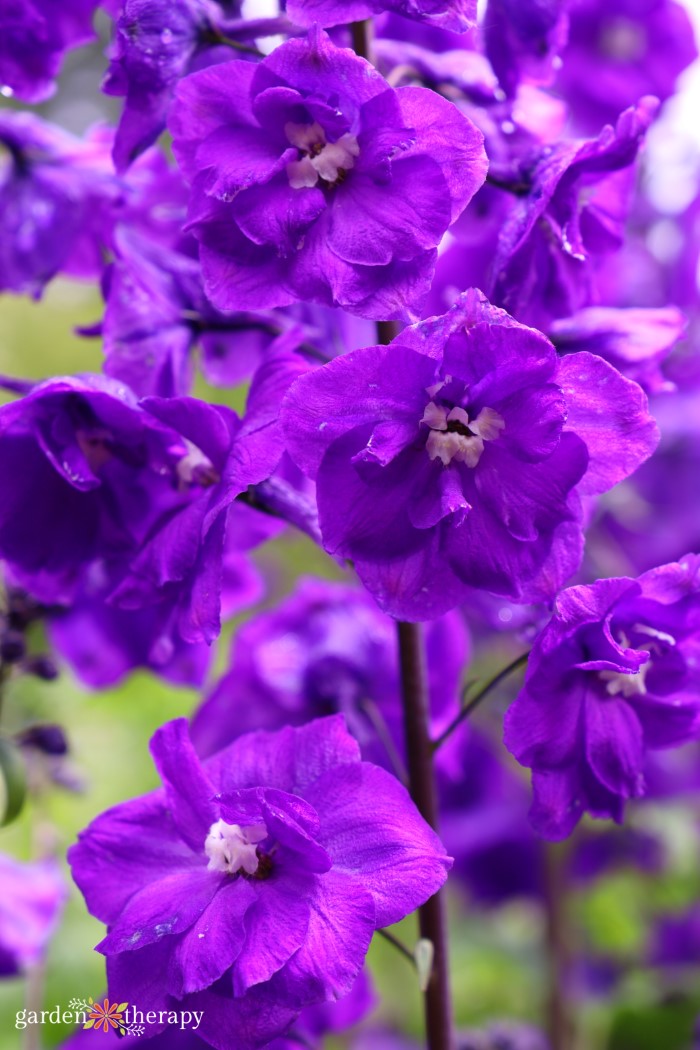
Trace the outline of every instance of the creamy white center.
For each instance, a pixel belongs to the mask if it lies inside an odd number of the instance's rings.
[[[471,420],[466,410],[460,407],[448,408],[431,401],[426,407],[421,422],[431,428],[425,445],[431,460],[439,459],[447,467],[453,460],[463,463],[472,468],[477,465],[483,453],[486,441],[497,440],[506,423],[497,411],[487,407],[482,408],[475,419]]]
[[[258,869],[259,859],[256,846],[268,836],[267,828],[263,823],[246,826],[227,823],[221,819],[212,825],[205,841],[205,853],[209,859],[208,870],[235,874],[241,870],[250,875],[254,875]]]
[[[286,170],[291,188],[307,188],[314,187],[320,179],[331,186],[342,179],[346,172],[352,168],[359,153],[359,146],[356,137],[348,133],[344,134],[334,143],[327,142],[324,129],[317,122],[310,125],[287,123],[285,127],[285,133],[290,144],[296,147],[302,155],[299,160],[287,163]]]

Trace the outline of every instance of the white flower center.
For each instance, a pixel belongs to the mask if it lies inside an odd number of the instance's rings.
[[[623,673],[625,672],[599,671],[599,678],[606,683],[606,691],[611,697],[621,694],[625,697],[647,694],[646,678],[654,663],[650,659],[637,672]],[[649,638],[649,642],[644,644],[644,648],[657,653],[663,652],[663,648],[676,646],[676,640],[672,635],[640,623],[636,623],[633,628],[635,632]],[[621,633],[620,643],[626,648],[630,648],[630,643],[625,633]]]
[[[285,124],[285,133],[289,142],[299,150],[302,155],[299,160],[291,162],[285,167],[291,188],[307,188],[315,186],[320,179],[328,184],[333,185],[342,180],[348,170],[352,168],[359,153],[359,145],[356,137],[348,133],[344,134],[335,142],[327,143],[324,129],[317,123],[309,125],[290,123]]]
[[[211,462],[199,448],[185,438],[185,444],[188,452],[178,462],[176,466],[177,477],[181,487],[198,485],[203,488],[207,488],[215,484],[220,480],[220,476]]]
[[[235,874],[242,870],[249,875],[254,875],[258,869],[259,859],[257,852],[257,844],[264,840],[268,833],[265,824],[261,823],[242,827],[236,824],[229,824],[221,819],[212,825],[205,841],[205,852],[209,859],[208,870]]]
[[[486,441],[496,440],[505,426],[505,422],[498,412],[488,407],[482,408],[474,420],[470,420],[468,414],[463,408],[457,407],[450,409],[430,401],[426,407],[421,421],[431,429],[425,445],[431,460],[440,459],[445,467],[455,460],[472,468],[476,467],[483,453]],[[436,388],[430,388],[428,392],[433,393]]]
[[[625,698],[637,695],[644,695],[647,691],[645,681],[646,676],[650,667],[650,662],[646,662],[638,672],[628,673],[604,670],[599,672],[600,679],[606,683],[606,691],[611,696],[622,694]]]

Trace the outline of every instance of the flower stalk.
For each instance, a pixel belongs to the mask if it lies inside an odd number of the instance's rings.
[[[397,628],[410,794],[422,816],[438,832],[438,801],[429,728],[429,713],[423,632],[420,624],[398,621]],[[444,893],[438,891],[419,910],[420,936],[431,941],[434,948],[433,968],[424,996],[427,1050],[452,1050],[454,1043],[450,986],[447,932]]]

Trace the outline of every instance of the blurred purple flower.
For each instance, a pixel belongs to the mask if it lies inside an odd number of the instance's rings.
[[[613,122],[619,113],[645,95],[654,95],[663,102],[673,93],[678,76],[698,56],[692,23],[685,6],[673,0],[574,0],[569,4],[570,22],[568,45],[563,51],[557,86],[571,108],[577,127],[588,133],[596,133],[602,125]]]
[[[483,28],[485,50],[502,89],[509,98],[515,97],[520,80],[538,84],[549,84],[554,78],[555,63],[567,39],[568,27],[567,9],[570,0],[489,0],[484,17]]]
[[[98,128],[81,140],[29,113],[4,111],[0,115],[0,145],[3,155],[0,173],[0,288],[39,297],[46,283],[59,272],[82,278],[95,279],[101,272],[104,216],[119,195],[109,156],[110,139]]]
[[[41,962],[48,944],[57,926],[67,895],[67,888],[57,863],[52,860],[24,863],[0,853],[0,883],[2,890],[0,897],[0,977],[14,976]]]
[[[25,102],[34,103],[42,102],[55,92],[55,79],[59,72],[66,51],[96,38],[92,26],[93,14],[100,0],[3,0],[0,10],[0,94],[7,96],[14,95]]]
[[[404,752],[402,709],[395,624],[377,609],[375,603],[359,588],[306,577],[299,581],[293,593],[272,611],[264,612],[246,623],[234,637],[230,668],[193,717],[192,738],[199,753],[208,756],[241,734],[256,728],[277,729],[287,724],[298,725],[325,714],[342,713],[366,760],[391,768],[393,756]],[[456,713],[460,677],[468,656],[468,638],[462,617],[455,612],[429,625],[426,636],[431,711],[435,733]]]

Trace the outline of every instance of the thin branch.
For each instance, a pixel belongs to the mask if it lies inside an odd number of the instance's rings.
[[[408,773],[405,765],[395,745],[388,727],[379,706],[369,698],[364,698],[358,703],[359,708],[365,713],[376,733],[385,750],[397,777],[404,785],[408,785]]]
[[[414,969],[417,969],[417,966],[414,954],[399,938],[385,929],[379,928],[376,932],[395,948],[410,962]]]
[[[433,742],[432,747],[435,752],[454,731],[474,710],[488,695],[491,691],[513,672],[526,663],[530,653],[530,649],[516,658],[483,686],[481,690],[466,704],[462,708],[452,721]]]

